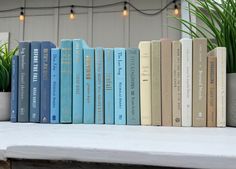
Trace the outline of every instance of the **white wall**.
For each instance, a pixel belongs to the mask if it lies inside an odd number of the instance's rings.
[[[180,33],[168,27],[168,25],[180,28],[180,24],[174,20],[167,17],[173,14],[173,4],[169,9],[164,11],[162,14],[155,16],[145,16],[131,9],[128,17],[123,17],[121,12],[124,5],[111,7],[95,9],[84,9],[78,8],[74,9],[77,15],[75,20],[69,20],[68,16],[70,9],[30,10],[26,10],[25,22],[20,22],[18,18],[19,12],[0,13],[0,32],[10,32],[10,42],[12,47],[16,45],[19,40],[50,40],[59,45],[60,39],[65,38],[84,38],[91,46],[114,47],[137,47],[140,40],[148,40],[164,38],[179,39],[180,37]],[[96,5],[121,1],[119,0],[40,0],[1,0],[0,10],[17,7],[24,6],[28,7],[33,6],[44,6],[67,5]],[[145,12],[153,12],[153,10],[163,8],[170,0],[131,0],[129,1],[142,10],[148,10]]]

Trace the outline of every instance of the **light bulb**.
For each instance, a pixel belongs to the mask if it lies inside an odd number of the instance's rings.
[[[175,4],[174,14],[177,16],[179,15],[179,10],[177,5]]]
[[[126,6],[125,4],[123,12],[123,16],[128,16],[128,11]]]
[[[69,20],[74,20],[75,18],[75,17],[74,13],[70,13],[69,18],[71,19]]]
[[[24,14],[25,13],[21,12],[19,18],[20,21],[24,21],[25,17],[24,18]]]

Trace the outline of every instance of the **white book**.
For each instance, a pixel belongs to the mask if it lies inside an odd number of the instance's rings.
[[[209,55],[215,56],[217,59],[217,127],[225,127],[226,125],[226,48],[224,47],[218,47],[213,50],[209,52]]]
[[[139,43],[140,55],[140,101],[141,119],[141,125],[151,125],[151,45],[150,41],[142,41]]]
[[[193,126],[192,125],[192,39],[189,39],[185,38],[180,40],[181,44],[182,52],[182,92],[182,126],[189,127]]]

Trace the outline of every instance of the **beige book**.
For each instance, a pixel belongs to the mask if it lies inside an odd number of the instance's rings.
[[[173,126],[180,127],[181,125],[182,118],[181,115],[181,106],[182,108],[181,99],[181,43],[178,41],[173,41],[172,44],[172,103],[173,121]]]
[[[171,88],[172,84],[171,83],[172,79],[171,62],[172,64],[171,47],[171,41],[169,40],[161,40],[161,77],[162,85],[161,83],[162,88],[161,93],[162,101],[162,125],[165,126],[172,126],[172,92]]]
[[[155,41],[151,41],[151,98],[152,100],[151,105],[151,109],[152,125],[161,125],[161,74],[160,61],[161,63],[160,56],[160,41],[159,41],[153,40]]]
[[[193,86],[192,90],[193,90],[192,100],[193,124],[194,127],[206,127],[206,101],[207,95],[206,97],[207,71],[207,39],[203,38],[196,38],[198,39],[193,39]]]
[[[141,119],[141,125],[151,125],[151,45],[150,41],[142,41],[139,43],[140,55],[140,101]]]
[[[207,70],[208,68],[207,85],[207,126],[210,127],[216,127],[216,112],[217,114],[216,105],[216,100],[217,102],[216,96],[217,90],[216,92],[217,84],[217,58],[214,56],[208,55],[208,63]]]

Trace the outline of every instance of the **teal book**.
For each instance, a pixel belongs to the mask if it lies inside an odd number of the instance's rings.
[[[72,123],[72,40],[68,40],[64,39],[65,40],[61,40],[61,54],[60,80],[60,122],[63,123]]]
[[[104,59],[103,48],[96,48],[95,51],[95,123],[98,124],[104,124]]]
[[[11,81],[11,114],[10,118],[11,122],[17,122],[18,111],[17,107],[18,95],[17,90],[18,92],[17,86],[18,88],[18,69],[19,65],[18,64],[19,58],[16,54],[15,56],[13,56],[12,60],[12,64]]]
[[[72,75],[73,73],[72,84],[73,95],[72,106],[72,111],[73,123],[83,123],[83,105],[84,107],[83,94],[84,89],[83,86],[83,66],[84,62],[83,55],[83,48],[88,48],[88,46],[84,40],[80,39],[74,39],[73,42],[73,68]]]
[[[140,107],[139,109],[140,103],[140,80],[139,75],[140,77],[140,60],[139,49],[135,48],[130,48],[126,49],[126,83],[127,109],[127,124],[130,125],[140,125]]]
[[[114,51],[114,70],[115,88],[115,124],[126,124],[126,78],[125,74],[126,70],[126,53],[124,48],[115,48]]]
[[[94,85],[95,81],[94,74],[94,53],[94,49],[92,48],[85,48],[84,51],[84,123],[91,124],[93,124],[95,121],[95,110]]]
[[[114,124],[115,120],[114,115],[114,49],[110,48],[104,48],[104,81],[105,99],[104,103],[105,102],[104,106],[105,108],[105,124]]]

